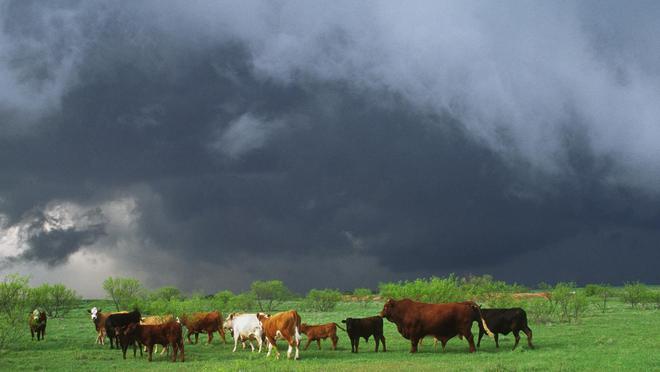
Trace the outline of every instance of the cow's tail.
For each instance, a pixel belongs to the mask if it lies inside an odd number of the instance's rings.
[[[346,329],[345,329],[338,324],[336,323],[334,323],[337,327],[345,332],[347,332]]]
[[[477,311],[479,315],[479,317],[484,329],[488,335],[489,337],[493,337],[494,335],[490,329],[488,327],[484,318],[482,314],[481,309],[479,305],[475,303],[473,303],[473,309],[474,307]]]

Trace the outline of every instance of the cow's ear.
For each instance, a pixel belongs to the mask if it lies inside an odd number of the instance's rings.
[[[89,309],[87,309],[87,312],[91,314],[91,310]]]
[[[346,323],[347,322],[346,319],[341,321],[342,323]]]

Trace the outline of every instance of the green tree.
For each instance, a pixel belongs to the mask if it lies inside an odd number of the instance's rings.
[[[29,285],[29,277],[16,274],[12,274],[4,277],[0,284],[0,350],[11,340],[14,340],[18,332],[23,330],[24,322],[29,311],[29,294],[30,290]]]
[[[624,286],[622,294],[622,297],[625,302],[631,305],[631,307],[635,308],[639,305],[644,303],[649,296],[650,291],[645,285],[639,282],[627,282]]]
[[[338,290],[330,289],[316,290],[318,289],[313,289],[308,292],[307,298],[306,296],[305,301],[305,308],[315,311],[325,312],[333,310],[341,299],[341,294]]]
[[[136,305],[143,296],[144,290],[139,280],[133,278],[109,277],[103,282],[103,288],[106,292],[108,298],[112,300],[116,307],[117,311],[123,310],[127,310]]]
[[[276,280],[269,281],[254,281],[251,286],[251,291],[261,311],[266,311],[270,312],[278,304],[293,297],[291,291],[286,287],[282,281]]]
[[[152,300],[161,299],[167,301],[182,300],[184,297],[180,290],[173,286],[167,286],[157,289],[152,292],[150,296]]]

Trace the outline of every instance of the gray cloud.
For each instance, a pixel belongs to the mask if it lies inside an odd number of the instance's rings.
[[[193,268],[203,266],[214,279],[236,289],[254,278],[287,277],[286,261],[306,268],[326,261],[344,268],[342,286],[409,277],[453,272],[498,272],[512,280],[536,283],[539,271],[511,269],[573,249],[581,260],[600,260],[596,252],[607,252],[607,258],[628,250],[636,236],[645,241],[657,230],[660,126],[657,41],[651,36],[659,10],[655,3],[620,4],[603,2],[541,4],[462,2],[422,2],[403,5],[386,2],[193,2],[52,2],[45,7],[29,1],[3,2],[0,14],[0,85],[0,126],[6,130],[0,137],[0,211],[4,235],[0,242],[10,242],[9,226],[19,226],[27,212],[58,200],[100,209],[108,221],[85,229],[65,228],[33,235],[28,258],[58,265],[75,256],[79,267],[85,253],[106,255],[114,270],[136,273],[155,286],[170,280],[152,269],[154,259],[176,270],[176,284],[192,289],[202,287]],[[658,281],[650,270],[634,270],[634,259],[623,272],[593,270],[581,277],[575,265],[556,279]],[[255,261],[245,272],[225,268],[236,252]],[[330,276],[312,275],[308,282],[290,284],[299,289],[325,283]],[[626,230],[626,239],[603,240],[602,233]],[[645,247],[641,258],[654,254]]]

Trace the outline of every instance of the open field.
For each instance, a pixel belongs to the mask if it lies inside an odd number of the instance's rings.
[[[122,360],[120,351],[94,344],[95,332],[85,309],[89,303],[72,312],[65,319],[49,319],[45,342],[31,341],[26,323],[25,330],[9,349],[0,353],[0,370],[160,370],[299,370],[303,371],[324,370],[342,371],[347,370],[462,370],[491,371],[530,370],[593,370],[630,370],[641,371],[660,370],[660,312],[656,310],[633,310],[619,302],[612,302],[612,309],[604,314],[592,309],[578,324],[529,324],[534,332],[535,350],[529,350],[523,337],[517,350],[510,351],[513,341],[513,335],[500,336],[500,349],[496,349],[492,339],[484,338],[480,351],[469,355],[467,341],[455,338],[450,340],[445,353],[433,351],[432,339],[427,338],[420,352],[414,356],[409,353],[410,343],[400,336],[392,323],[385,321],[385,334],[388,349],[386,353],[373,353],[373,338],[366,345],[362,339],[359,354],[352,354],[346,334],[340,330],[338,351],[331,351],[329,340],[322,343],[323,350],[318,351],[313,343],[307,351],[301,351],[301,361],[266,359],[265,355],[241,350],[231,353],[232,345],[224,345],[215,337],[212,346],[201,343],[207,336],[201,335],[199,345],[185,345],[186,363],[172,363],[164,356],[155,355],[152,363],[147,362],[146,357],[133,359],[131,351],[127,352],[127,360]],[[340,303],[333,312],[321,313],[301,312],[302,320],[309,323],[339,322],[346,317],[372,316],[382,309],[382,303],[374,302],[366,306],[356,303]],[[284,343],[280,341],[280,351],[286,351]],[[478,331],[475,323],[473,330],[476,336]],[[302,344],[307,343],[304,334]],[[229,335],[228,342],[233,343]]]

